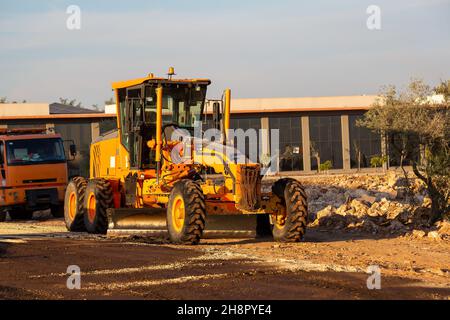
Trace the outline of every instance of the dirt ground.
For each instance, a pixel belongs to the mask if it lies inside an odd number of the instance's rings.
[[[450,299],[450,242],[404,237],[385,237],[368,234],[349,234],[342,231],[328,231],[310,228],[304,242],[296,244],[278,244],[269,239],[203,239],[200,245],[193,247],[172,245],[163,237],[133,236],[96,236],[67,233],[61,219],[18,223],[8,222],[0,224],[0,299],[263,299]],[[78,265],[81,270],[81,290],[69,290],[66,285],[69,276],[66,272],[69,265]],[[367,289],[367,267],[377,265],[381,270],[381,290],[371,290]]]

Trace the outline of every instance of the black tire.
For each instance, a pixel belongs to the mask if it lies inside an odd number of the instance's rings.
[[[196,245],[201,241],[205,227],[206,211],[205,198],[203,192],[200,186],[191,180],[183,180],[177,183],[176,183],[170,195],[167,211],[167,225],[170,238],[172,242],[180,244]],[[179,205],[180,201],[182,201],[184,207],[179,212],[184,212],[182,219],[176,219],[176,210]]]
[[[0,210],[0,222],[5,222],[6,220],[6,213],[7,215],[6,211]]]
[[[270,222],[270,216],[266,214],[258,214],[256,218],[256,238],[264,238],[272,236],[272,226]]]
[[[31,220],[33,216],[33,211],[25,209],[26,208],[15,208],[8,211],[11,220],[16,221],[25,220],[23,221],[30,220]]]
[[[282,242],[300,242],[303,238],[306,230],[308,213],[307,206],[307,198],[303,187],[297,180],[291,179],[282,179],[277,181],[272,188],[273,193],[279,197],[282,201],[282,205],[284,205],[286,214],[279,224],[278,219],[274,219],[274,224],[272,229],[272,233],[275,241]]]
[[[109,181],[102,179],[97,179],[95,180],[90,180],[87,184],[85,194],[84,205],[86,209],[84,216],[84,223],[87,231],[92,234],[106,234],[108,229],[107,209],[114,207],[113,193]]]
[[[54,218],[59,218],[64,217],[65,207],[64,209],[64,204],[60,204],[62,205],[55,205],[51,206],[50,211],[51,209],[51,213]]]
[[[85,213],[84,203],[85,191],[87,183],[83,177],[74,177],[69,183],[66,189],[64,205],[64,217],[67,230],[73,232],[81,232],[85,231],[84,218],[84,211]]]

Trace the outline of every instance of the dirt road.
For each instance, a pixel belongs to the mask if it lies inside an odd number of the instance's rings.
[[[373,238],[373,236],[325,232],[313,229],[308,231],[305,242],[297,244],[277,244],[268,239],[204,239],[200,246],[192,247],[171,245],[163,238],[135,236],[118,237],[114,236],[103,237],[66,233],[62,220],[16,223],[0,223],[0,299],[112,299],[122,298],[145,299],[400,299],[450,299],[450,245],[448,241],[419,240],[406,238]],[[68,277],[66,272],[69,265],[78,265],[81,270],[81,290],[68,290],[66,284]],[[378,265],[381,270],[381,290],[368,290],[366,269],[371,265]]]

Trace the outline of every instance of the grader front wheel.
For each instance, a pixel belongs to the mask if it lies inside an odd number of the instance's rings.
[[[282,201],[281,207],[277,215],[273,215],[273,229],[272,233],[275,240],[281,242],[298,242],[302,240],[306,230],[308,210],[307,209],[307,203],[305,191],[300,183],[293,179],[282,179],[274,184],[272,190]]]
[[[100,179],[96,180],[90,180],[87,185],[84,200],[84,206],[86,209],[84,216],[84,222],[87,232],[94,234],[106,234],[108,229],[107,209],[112,208],[113,206],[113,192],[110,184],[107,180]]]
[[[175,243],[186,244],[190,244],[194,245],[199,243],[205,227],[206,209],[204,196],[202,190],[198,184],[190,180],[182,180],[175,185],[170,195],[167,213],[167,225],[171,241]]]

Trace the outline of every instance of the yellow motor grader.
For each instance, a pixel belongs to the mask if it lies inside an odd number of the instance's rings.
[[[220,140],[209,144],[202,139],[188,138],[200,124],[204,123],[206,115],[205,106],[207,88],[212,82],[207,79],[173,79],[174,71],[171,67],[167,78],[159,78],[151,74],[144,78],[113,83],[117,107],[117,130],[104,135],[92,143],[90,153],[90,178],[75,177],[69,182],[65,196],[65,222],[69,231],[86,231],[90,233],[105,234],[110,229],[128,229],[153,227],[166,228],[173,243],[198,244],[208,226],[208,221],[220,216],[225,219],[240,216],[253,216],[264,217],[276,241],[287,242],[300,241],[304,236],[307,220],[307,205],[305,191],[297,180],[283,178],[272,185],[272,192],[262,193],[261,165],[246,160],[241,164],[229,149],[236,151],[227,137],[230,121],[231,92],[226,90],[222,100],[214,104],[212,115],[213,125],[221,134]],[[166,217],[162,222],[157,218],[162,213]]]

